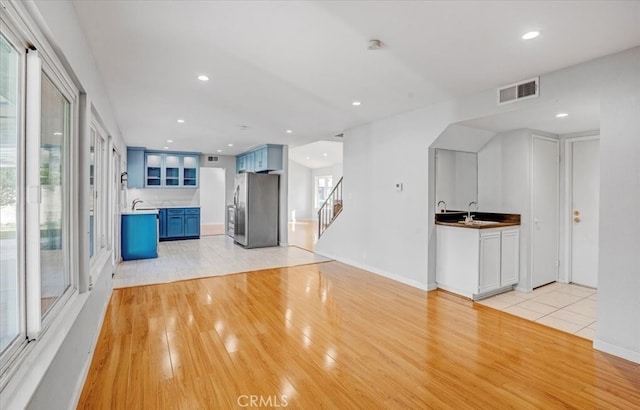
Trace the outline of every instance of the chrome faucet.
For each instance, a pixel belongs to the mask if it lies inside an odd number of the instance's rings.
[[[138,198],[137,198],[133,200],[132,205],[132,211],[134,211],[136,206],[138,203],[142,203],[143,201]]]
[[[443,204],[444,206],[445,207],[441,208],[441,212],[446,213],[447,209],[446,208],[447,206],[445,201],[444,200],[440,200],[437,204],[437,207],[440,207],[440,204]]]
[[[466,218],[466,222],[471,222],[473,221],[473,217],[471,214],[471,209],[472,205],[476,204],[476,211],[477,209],[477,202],[473,201],[469,203],[468,208],[468,213]]]

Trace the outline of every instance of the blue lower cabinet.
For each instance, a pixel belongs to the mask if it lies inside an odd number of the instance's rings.
[[[167,237],[167,209],[159,209],[159,236],[160,240],[166,239]]]
[[[184,208],[171,208],[167,210],[167,237],[168,239],[184,237]]]
[[[121,228],[122,236],[121,251],[123,260],[131,260],[140,259],[157,258],[157,223],[158,215],[154,214],[136,214],[128,215],[126,214],[121,216]]]
[[[160,240],[196,239],[200,237],[200,208],[168,208],[164,209],[160,209]],[[164,224],[165,228],[163,228],[163,213],[165,220]]]
[[[198,213],[185,213],[185,237],[194,238],[198,238],[200,235],[200,215],[198,209]]]

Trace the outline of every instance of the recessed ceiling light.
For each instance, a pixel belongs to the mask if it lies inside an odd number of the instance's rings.
[[[287,129],[286,132],[287,133],[291,134],[293,131],[289,129]]]
[[[197,79],[204,82],[209,81],[209,77],[205,75],[200,75],[196,78],[199,78]]]
[[[309,160],[310,158],[311,157],[306,157],[306,160]]]
[[[167,142],[168,143],[173,143],[173,140],[172,139],[168,139]]]
[[[352,104],[354,106],[360,106],[361,104],[361,102],[359,101],[353,101]]]
[[[568,116],[568,113],[558,113],[557,115],[556,113],[556,118],[563,118]]]
[[[167,146],[165,146],[164,149],[167,150],[170,148]]]
[[[220,149],[218,149],[217,152],[219,153],[224,152]]]
[[[323,156],[326,157],[329,155],[327,153],[323,153]]]
[[[60,136],[63,134],[60,132],[54,132],[53,135],[56,136]]]
[[[183,119],[178,119],[177,122],[179,123],[183,123],[186,121]]]
[[[537,31],[531,31],[529,32],[528,32],[523,35],[522,34],[522,39],[527,40],[533,39],[539,36],[541,32]]]
[[[233,145],[234,144],[230,143],[229,142],[228,147],[233,147]]]

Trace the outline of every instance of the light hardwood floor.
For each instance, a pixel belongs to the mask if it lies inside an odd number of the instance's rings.
[[[270,404],[304,409],[445,408],[637,408],[640,404],[640,365],[592,350],[590,341],[438,291],[427,293],[337,262],[317,264],[114,290],[78,407],[84,409],[216,409],[239,408],[254,396]]]
[[[314,251],[316,240],[317,242],[318,222],[316,221],[297,221],[297,222],[288,222],[288,243],[292,246],[296,246],[309,251],[312,252]]]

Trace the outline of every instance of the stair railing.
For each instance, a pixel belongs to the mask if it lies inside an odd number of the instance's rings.
[[[318,211],[318,238],[321,236],[341,212],[343,208],[342,183],[343,178],[340,179]]]

